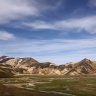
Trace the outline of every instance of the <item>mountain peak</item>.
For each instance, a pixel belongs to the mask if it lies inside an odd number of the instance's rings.
[[[84,63],[88,63],[88,64],[92,63],[92,61],[86,58],[85,58],[79,62],[83,64]]]
[[[14,73],[18,74],[16,73],[25,74],[37,74],[41,75],[44,74],[42,75],[46,74],[44,75],[48,74],[57,75],[55,74],[62,75],[72,75],[87,74],[95,74],[96,72],[96,62],[90,60],[86,58],[85,58],[79,62],[71,62],[66,64],[60,65],[59,66],[54,64],[54,63],[49,62],[45,62],[41,63],[34,59],[30,57],[20,58],[19,57],[17,58],[6,56],[1,56],[0,59],[1,68],[5,67],[8,68],[7,66],[10,65],[10,66],[9,70],[11,68],[14,72]],[[11,71],[10,72],[11,74]]]

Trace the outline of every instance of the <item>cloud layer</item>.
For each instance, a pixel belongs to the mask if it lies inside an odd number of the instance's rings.
[[[81,32],[79,31],[85,31],[92,34],[96,33],[96,24],[95,19],[96,21],[96,16],[89,16],[87,17],[78,18],[72,19],[62,20],[53,22],[49,23],[51,22],[40,21],[30,22],[32,23],[28,22],[30,23],[24,23],[22,24],[31,27],[29,28],[38,29],[44,29],[59,30],[64,30],[69,31],[73,29],[75,30],[73,31],[79,32],[77,31]]]
[[[71,61],[80,60],[86,57],[87,58],[93,59],[96,57],[95,53],[96,49],[96,37],[95,39],[96,31],[96,15],[93,9],[95,9],[96,5],[96,0],[88,0],[88,5],[84,0],[84,5],[80,3],[80,10],[83,11],[83,16],[81,13],[79,17],[77,14],[80,13],[76,11],[79,7],[73,6],[77,3],[73,2],[72,5],[68,3],[72,2],[72,0],[71,0],[0,0],[0,28],[0,55],[8,55],[25,57],[26,56],[30,56],[40,61],[49,61],[57,63],[63,63]],[[87,35],[85,37],[89,39],[82,39],[81,35],[85,36],[84,31]],[[34,40],[33,35],[37,36],[39,38],[35,40]],[[74,39],[68,39],[72,37],[71,36],[72,34],[73,37],[78,36]],[[72,12],[75,12],[75,15],[72,17]],[[39,36],[43,37],[43,40],[40,40]],[[63,1],[66,1],[68,6],[65,6],[65,2]],[[66,37],[67,39],[59,39],[63,37]],[[88,7],[90,10],[85,11]],[[63,36],[67,33],[68,33],[67,36]],[[95,37],[93,38],[89,38],[93,36]],[[48,37],[47,35],[46,31],[47,33],[48,31]],[[58,32],[58,34],[56,33],[54,32]],[[62,37],[61,35],[62,33],[63,35]],[[50,39],[50,37],[52,38],[54,39]],[[68,16],[68,17],[65,16],[69,15]],[[88,16],[87,14],[88,11]]]
[[[36,0],[32,0],[30,4],[30,0],[0,0],[0,9],[3,9],[1,10],[0,11],[0,24],[7,23],[11,20],[21,19],[25,17],[26,16],[37,16],[39,14],[39,10],[35,1]]]
[[[91,7],[96,7],[96,0],[89,0],[88,2],[88,6]]]
[[[21,20],[25,18],[26,16],[27,18],[31,16],[31,17],[35,17],[42,16],[42,12],[44,12],[50,10],[52,10],[50,11],[54,10],[60,6],[62,0],[60,0],[59,2],[55,1],[57,2],[55,3],[53,7],[53,5],[49,5],[45,3],[43,2],[45,1],[41,2],[38,0],[0,0],[0,9],[3,9],[1,10],[0,11],[0,24],[4,24],[8,23],[13,20]]]
[[[15,37],[14,35],[8,32],[4,31],[0,31],[0,40],[8,40],[16,38]]]
[[[66,39],[61,39],[45,40],[20,40],[12,41],[5,43],[7,42],[0,42],[0,45],[2,45],[0,48],[1,52],[0,55],[4,55],[4,54],[8,55],[24,57],[24,56],[28,56],[28,57],[30,56],[43,62],[44,61],[49,61],[57,63],[63,63],[75,60],[79,60],[85,58],[85,57],[88,58],[90,57],[90,59],[95,59],[95,52],[94,54],[96,47],[96,40],[95,38],[93,39],[80,39],[76,40]]]

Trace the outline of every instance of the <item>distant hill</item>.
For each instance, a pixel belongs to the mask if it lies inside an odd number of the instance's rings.
[[[21,58],[17,58],[5,56],[1,56],[0,59],[0,69],[1,67],[0,75],[5,74],[6,72],[11,74],[15,73],[13,74],[32,74],[47,75],[77,75],[92,74],[96,74],[96,61],[92,61],[88,59],[86,59],[86,58],[82,60],[79,62],[71,62],[66,64],[58,65],[55,64],[50,62],[42,62],[44,63],[38,62],[38,61],[34,59],[29,57]]]

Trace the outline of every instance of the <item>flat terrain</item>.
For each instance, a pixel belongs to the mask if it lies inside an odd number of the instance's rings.
[[[96,76],[91,75],[75,76],[48,76],[32,75],[18,75],[12,78],[0,78],[0,96],[96,96]]]

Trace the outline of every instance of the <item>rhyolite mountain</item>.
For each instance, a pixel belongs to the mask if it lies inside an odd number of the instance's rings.
[[[96,61],[92,61],[88,59],[86,59],[86,58],[82,60],[79,62],[71,62],[66,64],[58,65],[55,64],[50,62],[42,62],[44,63],[39,62],[36,60],[32,58],[27,57],[23,58],[16,58],[5,56],[1,56],[0,59],[0,75],[4,75],[3,74],[11,76],[13,74],[32,74],[47,75],[79,75],[90,74],[94,74],[95,76],[96,72]]]

